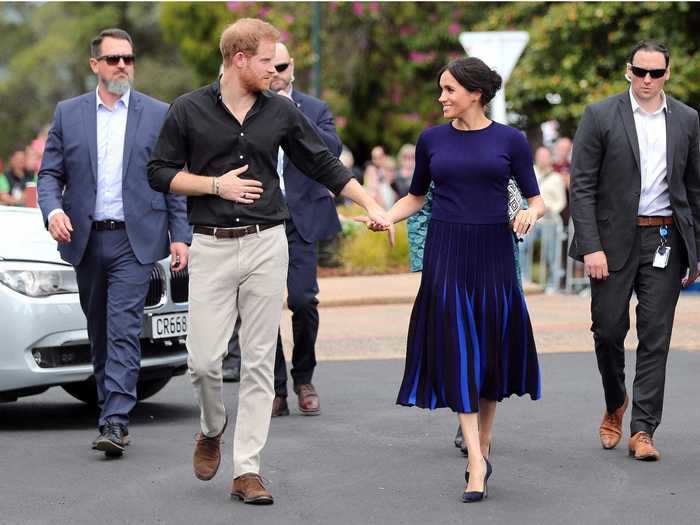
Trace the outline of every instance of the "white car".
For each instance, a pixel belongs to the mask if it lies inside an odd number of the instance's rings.
[[[53,386],[60,386],[76,398],[92,404],[96,403],[96,392],[85,318],[80,306],[75,272],[72,267],[60,259],[56,244],[44,227],[39,209],[0,206],[0,359],[0,401],[15,401],[19,397],[41,393]],[[145,307],[141,344],[141,368],[137,390],[139,399],[150,397],[162,389],[171,378],[186,372],[186,350],[188,279],[187,269],[181,272],[170,272],[168,258],[156,264],[152,273]]]

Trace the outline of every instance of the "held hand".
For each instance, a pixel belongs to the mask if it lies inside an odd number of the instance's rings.
[[[395,244],[395,228],[393,224],[387,227],[374,221],[370,218],[366,216],[355,216],[351,218],[356,222],[360,222],[366,225],[369,230],[376,232],[387,231],[389,244],[393,248]]]
[[[695,269],[689,269],[688,274],[682,279],[681,283],[684,288],[694,283],[699,276],[700,278],[700,263],[699,261]]]
[[[527,235],[533,228],[538,218],[536,210],[532,208],[522,209],[517,213],[512,225],[513,231],[521,237]]]
[[[73,228],[70,220],[68,216],[65,212],[61,211],[54,214],[50,219],[48,228],[51,235],[58,243],[67,243],[71,241],[71,232],[73,232]]]
[[[263,191],[262,184],[259,180],[243,179],[238,176],[248,170],[248,164],[241,167],[227,172],[218,178],[219,196],[224,199],[243,204],[251,204],[260,198],[260,195]]]
[[[188,260],[188,247],[185,243],[179,242],[174,242],[170,244],[171,262],[171,271],[175,271],[175,272],[183,270],[187,266]]]
[[[609,275],[606,255],[602,250],[584,255],[585,273],[592,279],[606,279]]]

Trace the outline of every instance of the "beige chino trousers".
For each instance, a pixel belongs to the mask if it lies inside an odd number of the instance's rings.
[[[220,433],[225,423],[226,413],[223,397],[222,365],[237,317],[240,316],[241,375],[233,444],[234,478],[248,472],[260,473],[260,453],[267,439],[274,396],[274,364],[277,336],[281,317],[288,266],[288,249],[284,224],[260,232],[233,239],[221,239],[201,234],[194,234],[190,250],[189,273],[189,329],[187,340],[189,373],[201,411],[201,429],[204,435],[211,437]]]

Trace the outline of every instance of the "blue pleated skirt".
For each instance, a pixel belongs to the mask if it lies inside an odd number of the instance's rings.
[[[512,233],[508,223],[479,225],[444,222],[432,219],[428,231],[425,248],[421,283],[410,320],[404,376],[397,400],[397,404],[432,409],[446,407],[461,413],[479,412],[479,399],[499,401],[513,394],[539,399],[541,394],[540,377],[537,354],[527,307],[517,278]]]

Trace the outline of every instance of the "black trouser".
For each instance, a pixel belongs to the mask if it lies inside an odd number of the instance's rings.
[[[626,393],[624,367],[624,340],[630,326],[629,305],[632,292],[636,293],[638,304],[636,310],[638,343],[635,376],[633,386],[631,433],[645,431],[652,435],[660,423],[662,414],[666,366],[676,305],[678,300],[682,275],[686,259],[682,239],[674,226],[667,226],[669,233],[667,244],[671,249],[668,265],[663,269],[652,267],[654,256],[660,240],[659,227],[638,227],[633,246],[628,260],[620,270],[611,273],[606,280],[591,280],[592,300],[591,304],[595,349],[604,389],[607,411],[612,412],[623,404]]]
[[[317,264],[316,243],[308,243],[302,238],[291,220],[286,223],[286,230],[289,249],[289,264],[287,282],[288,297],[287,304],[292,313],[293,345],[291,374],[294,386],[311,382],[316,363],[315,346],[319,326],[318,301]],[[279,396],[287,396],[287,374],[281,338],[278,334],[275,367],[275,393]]]
[[[311,382],[316,363],[315,354],[315,344],[318,331],[319,321],[317,294],[319,290],[317,280],[317,259],[315,243],[308,243],[302,239],[291,220],[286,225],[289,250],[289,264],[287,284],[288,294],[287,302],[292,314],[293,341],[292,366],[291,375],[295,386]],[[287,397],[287,373],[281,337],[278,332],[275,366],[275,394],[283,397]],[[238,320],[229,345],[228,354],[223,363],[224,368],[240,368],[240,349],[238,345],[237,329],[240,324]]]

